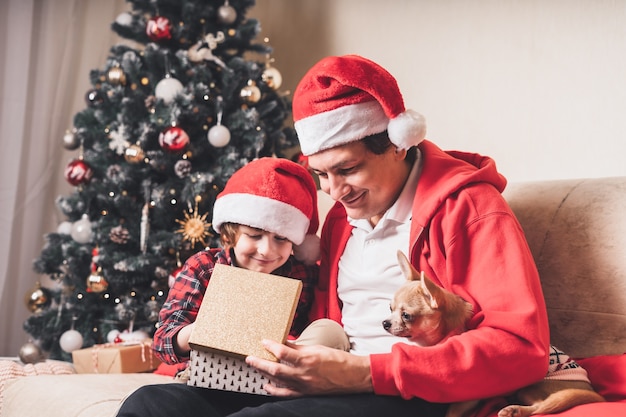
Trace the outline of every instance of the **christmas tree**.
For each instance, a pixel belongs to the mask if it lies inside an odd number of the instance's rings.
[[[71,350],[126,337],[131,339],[151,336],[170,283],[188,255],[219,243],[210,226],[213,201],[233,172],[253,159],[264,156],[288,157],[298,142],[292,129],[284,124],[291,108],[286,97],[280,93],[281,73],[271,65],[269,42],[255,40],[260,32],[260,22],[245,16],[255,0],[129,0],[130,10],[118,16],[110,27],[120,36],[131,41],[113,46],[103,67],[90,72],[91,89],[85,93],[86,107],[74,116],[73,125],[63,138],[63,147],[75,153],[65,170],[65,178],[74,188],[71,194],[57,197],[57,207],[66,218],[54,233],[46,234],[46,242],[34,265],[36,273],[48,276],[57,284],[48,288],[38,285],[26,299],[32,314],[23,325],[34,347],[54,359],[69,360]],[[34,358],[30,352],[22,360]]]

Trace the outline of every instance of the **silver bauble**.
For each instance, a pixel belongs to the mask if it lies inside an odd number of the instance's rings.
[[[80,145],[80,140],[76,134],[72,131],[66,131],[66,132],[63,137],[63,145],[65,149],[69,150],[73,150],[77,149]]]
[[[227,3],[224,5],[219,7],[218,12],[218,20],[222,23],[226,24],[230,24],[234,23],[237,17],[237,13],[235,9]]]
[[[22,362],[26,364],[33,364],[44,360],[44,355],[40,347],[34,343],[30,342],[26,342],[20,349],[19,353],[19,357]]]

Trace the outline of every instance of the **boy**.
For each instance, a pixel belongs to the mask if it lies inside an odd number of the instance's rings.
[[[300,334],[305,327],[312,300],[312,292],[318,276],[318,268],[315,262],[319,254],[319,241],[315,234],[319,225],[316,186],[309,172],[298,164],[285,159],[271,158],[262,158],[245,165],[233,175],[217,198],[214,206],[212,224],[214,229],[219,232],[223,248],[208,249],[190,257],[177,277],[160,312],[158,328],[154,336],[154,349],[159,359],[168,364],[188,362],[190,350],[189,338],[215,264],[227,264],[259,272],[269,273],[303,280],[303,287],[290,335],[294,337]]]

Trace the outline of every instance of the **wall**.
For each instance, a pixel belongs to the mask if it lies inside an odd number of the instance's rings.
[[[615,176],[626,175],[626,116],[626,0],[473,0],[387,0],[258,0],[248,15],[259,19],[262,30],[258,40],[268,37],[273,49],[274,65],[284,77],[282,90],[293,92],[299,79],[315,62],[326,55],[359,54],[377,61],[397,78],[407,106],[424,114],[428,124],[428,138],[444,148],[479,152],[493,157],[509,181]],[[59,168],[59,187],[64,193],[67,188],[62,175],[64,161]],[[116,0],[118,11],[125,10],[125,0]],[[78,95],[75,105],[83,105],[83,96]],[[91,24],[109,25],[109,19]]]
[[[428,122],[428,138],[446,149],[477,151],[495,158],[500,169],[512,181],[626,175],[626,164],[622,160],[626,152],[626,81],[626,1],[590,0],[478,0],[474,1],[454,0],[435,1],[417,0],[257,0],[257,6],[249,13],[260,19],[263,31],[275,48],[275,65],[285,77],[284,88],[292,90],[305,71],[322,56],[357,53],[377,61],[395,75],[404,94],[406,105],[425,115]]]

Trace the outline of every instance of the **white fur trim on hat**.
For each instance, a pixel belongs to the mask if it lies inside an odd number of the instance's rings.
[[[218,198],[214,204],[212,224],[214,229],[219,232],[222,224],[226,222],[241,224],[275,233],[288,239],[296,246],[303,242],[310,223],[309,218],[294,206],[271,198],[245,193],[231,193]]]
[[[343,106],[333,110],[313,115],[295,122],[294,126],[300,140],[301,150],[304,155],[309,155],[324,150],[362,139],[368,136],[382,132],[387,128],[389,121],[380,104],[376,100],[363,103]]]

